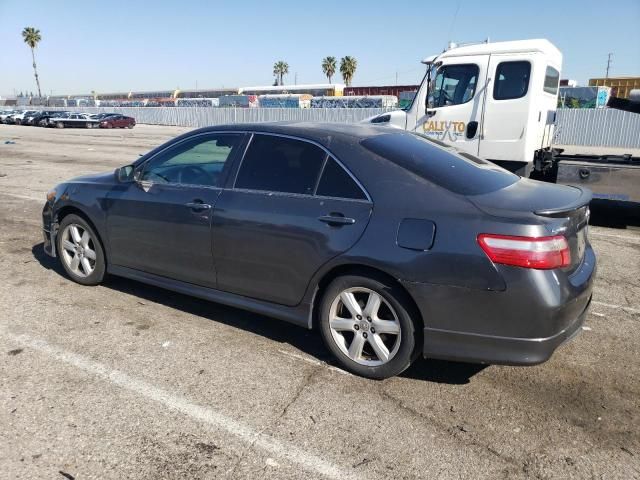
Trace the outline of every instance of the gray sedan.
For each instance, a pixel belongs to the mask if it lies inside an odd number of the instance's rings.
[[[420,135],[378,127],[294,123],[210,127],[186,133],[113,172],[74,178],[50,190],[43,214],[46,253],[58,257],[71,279],[85,285],[97,285],[109,273],[278,318],[318,332],[341,367],[360,375],[380,379],[399,374],[419,356],[477,362],[528,365],[546,361],[557,347],[580,331],[590,301],[597,260],[587,238],[590,192],[575,187],[547,184],[521,178],[491,163],[439,145]]]

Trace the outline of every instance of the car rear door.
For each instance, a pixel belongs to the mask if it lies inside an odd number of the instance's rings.
[[[214,259],[218,277],[218,289],[236,294],[286,305],[295,305],[300,302],[312,276],[323,264],[353,246],[363,233],[369,220],[372,204],[366,192],[342,165],[317,144],[301,139],[260,133],[253,135],[231,187],[222,192],[214,209],[213,222]]]
[[[205,133],[191,136],[161,151],[142,165],[136,173],[137,181],[119,184],[108,194],[107,219],[110,263],[194,284],[210,287],[216,286],[211,240],[211,213],[245,134],[233,133]]]

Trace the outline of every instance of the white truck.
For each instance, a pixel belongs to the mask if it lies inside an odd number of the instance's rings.
[[[546,39],[473,44],[452,46],[439,55],[426,58],[427,72],[411,105],[407,109],[383,113],[365,121],[415,131],[471,154],[484,158],[520,175],[548,181],[567,183],[583,183],[592,188],[596,197],[610,198],[606,191],[599,195],[598,187],[606,175],[608,184],[616,184],[616,176],[640,175],[640,159],[629,156],[602,156],[596,157],[563,155],[561,150],[554,149],[552,145],[562,58],[562,53]],[[635,187],[629,192],[617,192],[616,199],[640,202],[640,187]]]

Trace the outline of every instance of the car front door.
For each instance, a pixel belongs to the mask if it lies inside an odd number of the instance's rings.
[[[481,132],[482,112],[486,90],[486,83],[489,55],[479,55],[467,57],[459,57],[449,60],[456,63],[442,65],[438,68],[430,89],[429,95],[426,99],[426,107],[422,111],[425,115],[417,122],[416,131],[438,140],[445,142],[474,155],[478,154]]]
[[[364,190],[342,165],[318,145],[304,140],[268,134],[254,134],[245,154],[233,183],[222,192],[214,209],[213,226],[214,259],[218,277],[218,289],[245,296],[286,305],[295,305],[300,302],[312,276],[323,264],[351,247],[362,234],[369,220],[372,204]]]
[[[139,167],[136,172],[136,181],[118,184],[108,196],[107,217],[110,263],[203,286],[216,287],[216,280],[212,255],[211,232],[211,215],[232,162],[245,135],[233,133],[206,133],[189,137],[160,152]]]

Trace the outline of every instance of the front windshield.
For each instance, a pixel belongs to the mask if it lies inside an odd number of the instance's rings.
[[[421,87],[427,79],[428,70],[427,68],[427,73],[425,73],[418,89],[415,93],[415,94],[411,100],[406,106],[402,106],[402,102],[400,105],[401,105],[401,110],[406,112],[410,111],[412,107],[418,96],[418,92],[419,92]],[[401,99],[398,100],[402,101]]]

